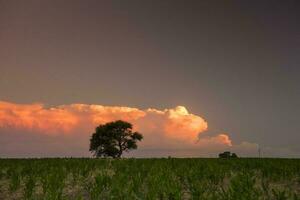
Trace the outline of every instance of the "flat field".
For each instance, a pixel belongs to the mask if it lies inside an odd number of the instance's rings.
[[[65,158],[59,159],[0,159],[0,199],[98,199],[167,199],[231,199],[235,200],[268,199],[300,199],[300,159],[252,159],[248,158],[230,159],[180,158],[142,159],[119,159],[115,160],[109,159]]]

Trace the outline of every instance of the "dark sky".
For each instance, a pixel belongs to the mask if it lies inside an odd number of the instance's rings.
[[[123,1],[82,1],[71,0],[67,1],[55,0],[44,1],[34,0],[19,1],[13,0],[0,0],[0,100],[18,103],[44,102],[48,105],[57,105],[75,103],[90,103],[106,105],[122,105],[141,108],[153,107],[161,109],[184,105],[188,110],[205,118],[212,129],[226,131],[235,142],[247,141],[266,146],[288,148],[299,151],[300,133],[300,11],[300,2],[296,0],[278,1],[207,1],[141,1],[137,0]]]

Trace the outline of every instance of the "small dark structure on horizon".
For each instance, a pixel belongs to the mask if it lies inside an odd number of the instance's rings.
[[[238,156],[234,153],[229,152],[231,151],[226,151],[224,152],[219,154],[219,158],[238,158]]]

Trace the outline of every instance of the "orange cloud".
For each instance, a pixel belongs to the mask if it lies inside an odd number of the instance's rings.
[[[198,139],[198,135],[207,130],[208,126],[207,122],[200,116],[189,113],[184,106],[178,106],[172,109],[159,110],[155,109],[149,109],[141,110],[137,108],[114,106],[91,105],[83,104],[74,104],[57,106],[48,108],[41,104],[17,104],[0,101],[0,128],[2,127],[37,132],[42,134],[53,135],[65,134],[70,135],[78,131],[89,136],[97,125],[119,119],[131,122],[137,130],[144,134],[144,140],[142,145],[149,146],[157,146],[161,143],[175,147],[186,145],[193,147]],[[226,134],[221,134],[214,137],[200,139],[198,146],[207,144],[216,145],[220,144],[224,145],[231,146],[231,142],[229,138]]]
[[[8,102],[0,101],[0,156],[8,157],[65,156],[90,156],[88,149],[89,138],[95,127],[100,124],[115,120],[121,119],[131,122],[136,130],[141,132],[144,136],[144,140],[139,145],[139,150],[130,153],[138,157],[167,156],[169,155],[182,157],[197,156],[215,156],[220,152],[226,150],[232,151],[242,156],[258,156],[258,144],[245,141],[238,144],[233,144],[227,133],[223,133],[211,136],[204,134],[208,128],[208,124],[202,117],[188,112],[184,106],[179,106],[169,109],[159,110],[151,108],[143,110],[135,108],[116,106],[110,106],[79,104],[62,105],[53,107],[47,107],[41,103],[29,104],[17,104]],[[294,152],[288,148],[284,148],[278,149],[270,147],[264,147],[262,151],[263,156],[268,156],[289,155],[299,157],[299,152]]]
[[[69,132],[78,122],[78,118],[67,110],[58,108],[53,108],[47,109],[41,104],[32,104],[26,105],[16,104],[0,101],[0,127],[10,127],[18,129],[26,129],[42,131],[46,133],[63,132]]]
[[[165,110],[165,114],[167,115],[167,122],[165,127],[165,131],[168,136],[181,140],[187,140],[191,141],[195,140],[198,136],[198,134],[207,130],[208,126],[207,122],[202,118],[198,116],[191,114],[189,114],[186,108],[182,106],[178,106],[174,109]]]
[[[201,137],[198,142],[201,145],[207,145],[218,144],[228,146],[232,147],[230,146],[232,146],[232,142],[228,135],[224,134],[217,134],[219,135],[209,137],[205,136],[207,137]]]

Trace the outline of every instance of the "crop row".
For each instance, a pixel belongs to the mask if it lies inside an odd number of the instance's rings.
[[[200,159],[194,158],[178,159],[174,158],[158,159],[107,159],[65,158],[63,159],[0,159],[0,199],[90,199],[213,199],[238,199],[242,200],[261,199],[299,199],[300,191],[300,159]]]

